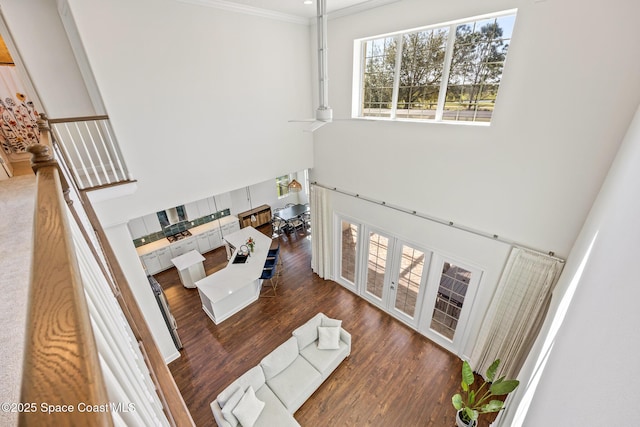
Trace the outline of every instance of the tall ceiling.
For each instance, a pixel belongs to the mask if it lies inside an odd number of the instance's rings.
[[[312,4],[304,4],[304,0],[224,0],[230,3],[234,3],[255,8],[262,9],[289,15],[307,18],[311,18],[316,16],[316,0],[312,0]],[[326,0],[327,12],[330,14],[337,11],[343,11],[348,8],[352,8],[360,10],[374,7],[399,0]]]

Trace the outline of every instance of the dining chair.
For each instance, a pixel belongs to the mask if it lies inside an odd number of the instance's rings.
[[[292,230],[303,230],[306,228],[305,224],[303,220],[300,216],[293,218],[290,220],[288,222]]]

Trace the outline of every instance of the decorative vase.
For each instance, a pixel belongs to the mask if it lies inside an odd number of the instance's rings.
[[[476,427],[477,423],[478,422],[474,420],[469,423],[466,423],[466,422],[462,420],[461,415],[462,410],[459,410],[456,414],[456,421],[457,427]]]

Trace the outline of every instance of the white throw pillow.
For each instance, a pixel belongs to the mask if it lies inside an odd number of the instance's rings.
[[[320,326],[318,329],[318,333],[319,337],[318,342],[318,349],[323,350],[332,350],[339,349],[340,331],[340,327],[324,327]]]
[[[252,427],[255,423],[260,415],[265,405],[265,402],[259,400],[255,395],[253,388],[249,387],[241,399],[237,406],[233,409],[233,413],[240,423],[242,427]]]
[[[321,325],[319,326],[326,327],[336,327],[340,328],[341,326],[342,320],[333,319],[328,317],[324,316],[321,321]]]
[[[232,427],[236,427],[238,424],[238,419],[234,416],[232,412],[242,398],[244,394],[243,388],[239,387],[237,389],[227,401],[221,411],[226,421],[230,423]]]

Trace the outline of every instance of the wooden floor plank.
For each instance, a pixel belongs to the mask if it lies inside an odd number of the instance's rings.
[[[451,396],[459,389],[461,363],[458,358],[336,283],[320,279],[310,269],[311,237],[303,233],[280,237],[281,251],[285,269],[279,281],[277,298],[262,298],[218,325],[213,324],[201,308],[197,289],[184,289],[174,268],[155,276],[166,292],[184,346],[180,358],[168,365],[198,426],[216,426],[209,403],[236,378],[259,363],[261,359],[291,336],[291,331],[319,312],[344,321],[342,326],[352,334],[352,353],[294,415],[302,426],[455,426],[455,411],[451,404]],[[206,254],[205,269],[208,275],[226,264],[225,251],[221,248]],[[488,426],[489,422],[482,418],[480,426]],[[270,235],[270,229],[262,231]]]

